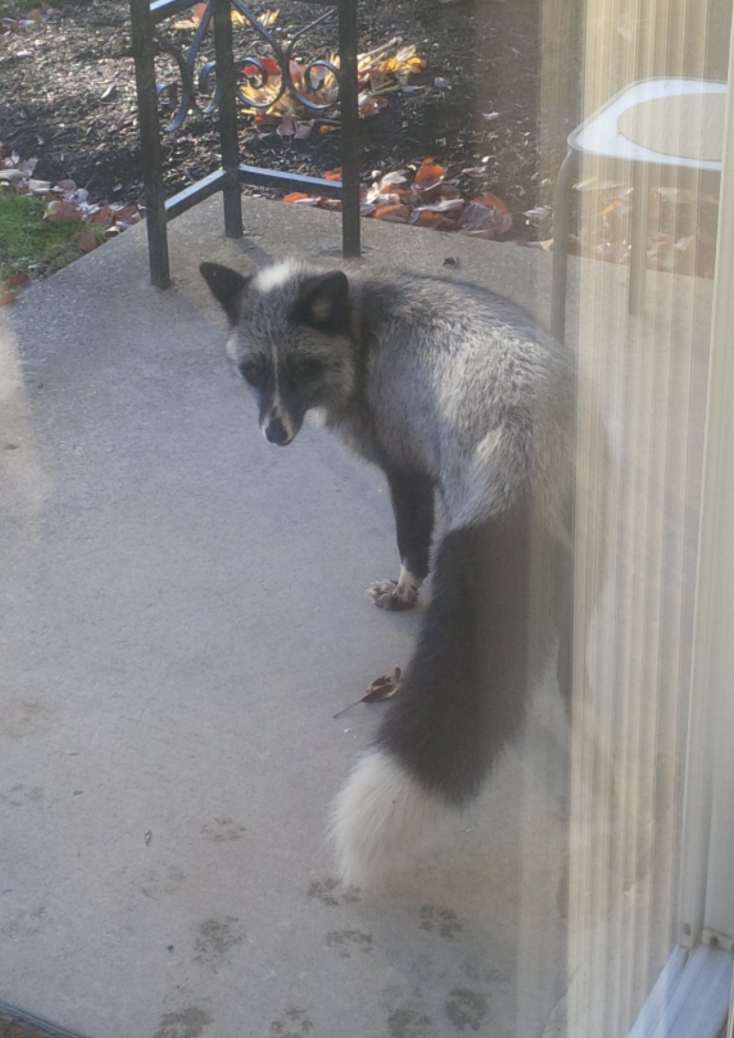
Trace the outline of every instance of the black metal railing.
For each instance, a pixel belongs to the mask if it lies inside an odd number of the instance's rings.
[[[165,289],[171,283],[166,223],[214,193],[222,191],[226,237],[242,237],[241,183],[297,190],[341,199],[343,253],[346,258],[360,255],[360,223],[356,0],[318,0],[319,4],[332,9],[293,35],[285,46],[262,24],[241,0],[209,0],[185,55],[165,44],[156,27],[165,19],[192,7],[192,0],[131,0],[132,37],[135,65],[151,277],[152,284]],[[341,181],[335,181],[242,164],[238,152],[237,105],[265,109],[286,93],[315,116],[334,108],[334,98],[323,104],[314,99],[320,74],[331,74],[337,82],[341,132]],[[164,193],[160,110],[163,94],[174,115],[166,130],[179,130],[196,102],[196,92],[205,94],[213,78],[216,87],[202,111],[207,114],[218,111],[222,167],[169,198]],[[315,60],[303,69],[305,93],[291,77],[290,66],[294,44],[307,31],[337,9],[339,65],[326,59]],[[257,56],[235,60],[231,11],[235,9],[274,53],[281,85],[275,95],[259,101],[256,92],[268,82],[268,67]],[[157,83],[155,65],[156,43],[175,57],[181,77],[181,93],[173,85]],[[195,66],[210,26],[214,36],[214,60],[205,62],[196,81]],[[238,85],[238,75],[256,89],[243,95]]]

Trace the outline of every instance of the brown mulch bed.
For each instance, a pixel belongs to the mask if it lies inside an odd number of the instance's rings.
[[[465,178],[461,191],[469,196],[489,191],[504,201],[516,220],[507,237],[535,237],[536,225],[521,214],[548,200],[548,186],[541,183],[538,130],[540,5],[537,0],[463,0],[448,4],[435,0],[380,0],[359,6],[359,51],[376,47],[395,37],[414,45],[427,66],[409,81],[426,89],[389,95],[389,103],[378,115],[361,120],[364,176],[417,165],[431,155],[454,176],[483,164],[487,175],[482,181]],[[142,185],[128,4],[120,0],[74,0],[45,15],[16,31],[0,34],[0,142],[24,157],[39,156],[35,177],[55,182],[68,177],[89,190],[91,201],[142,202]],[[339,133],[315,134],[305,141],[279,136],[275,125],[256,127],[250,119],[242,118],[241,161],[319,176],[339,165]],[[217,167],[217,121],[194,111],[180,132],[164,135],[166,187],[171,194]],[[280,4],[253,3],[255,12],[280,7],[277,32],[297,29],[325,9],[287,0]],[[320,26],[299,41],[298,57],[322,58],[336,41],[332,31]],[[174,29],[169,21],[166,33],[181,48],[193,32]],[[171,57],[161,54],[160,77],[177,76]],[[559,160],[568,122],[559,118],[556,146]],[[251,35],[244,54],[266,53],[264,46]],[[10,17],[20,12],[7,0],[0,14]],[[14,0],[28,7],[34,0]]]

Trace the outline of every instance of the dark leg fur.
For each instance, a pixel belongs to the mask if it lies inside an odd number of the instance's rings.
[[[428,477],[412,472],[390,469],[387,473],[396,524],[397,539],[403,570],[399,581],[382,581],[374,585],[370,590],[377,605],[390,610],[400,610],[412,607],[416,601],[418,588],[428,573],[434,517],[434,498],[433,485]]]
[[[429,572],[429,560],[434,518],[434,495],[432,482],[426,476],[399,472],[388,472],[388,479],[396,524],[397,541],[402,564],[420,584]]]
[[[544,588],[535,586],[538,576],[548,578],[557,568],[557,561],[544,554],[555,550],[546,539],[533,534],[529,507],[523,506],[487,525],[450,531],[439,548],[434,572],[432,598],[414,655],[403,677],[401,689],[377,736],[377,747],[390,753],[427,789],[458,805],[474,798],[492,764],[521,727],[531,682],[551,644],[550,635],[559,616],[548,616],[563,605],[553,601],[552,579]]]

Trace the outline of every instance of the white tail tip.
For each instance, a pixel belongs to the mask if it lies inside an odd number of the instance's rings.
[[[455,817],[457,809],[442,798],[424,788],[388,754],[380,750],[373,750],[359,761],[335,802],[332,818],[331,835],[336,846],[338,868],[343,883],[367,889],[378,888],[411,865],[416,854],[428,844],[445,821]]]

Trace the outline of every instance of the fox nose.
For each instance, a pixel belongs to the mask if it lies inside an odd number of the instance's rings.
[[[276,416],[270,419],[264,430],[267,440],[272,443],[278,445],[287,445],[291,438],[281,419]]]

